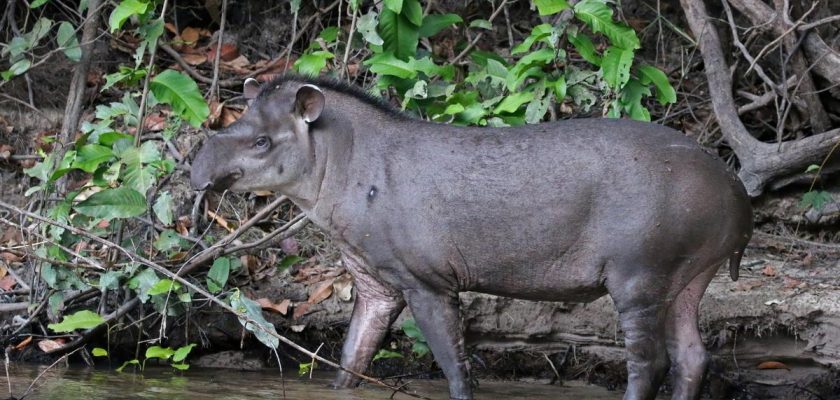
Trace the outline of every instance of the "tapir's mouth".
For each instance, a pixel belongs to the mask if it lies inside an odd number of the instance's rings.
[[[223,191],[230,188],[235,182],[241,178],[243,174],[239,168],[229,173],[213,179],[202,184],[196,185],[195,189],[200,190],[204,190]]]

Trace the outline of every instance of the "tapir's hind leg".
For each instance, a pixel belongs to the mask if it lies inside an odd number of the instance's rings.
[[[692,279],[688,285],[679,293],[669,308],[666,320],[667,348],[673,365],[674,383],[672,399],[699,399],[701,392],[702,383],[708,360],[708,357],[703,344],[698,325],[698,311],[700,301],[708,285],[716,272],[717,268],[711,268]]]
[[[665,320],[668,305],[663,303],[662,299],[667,297],[667,286],[650,284],[656,281],[656,276],[644,273],[650,268],[634,267],[629,264],[624,266],[616,265],[608,269],[606,285],[619,313],[619,322],[624,335],[627,363],[628,383],[623,400],[649,400],[655,398],[662,382],[668,371],[669,360],[665,345]]]

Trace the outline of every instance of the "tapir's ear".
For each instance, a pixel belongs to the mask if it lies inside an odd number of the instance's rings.
[[[309,123],[317,120],[323,110],[325,103],[325,98],[321,89],[314,85],[306,84],[301,86],[296,95],[295,110],[296,115],[302,117],[305,122]]]
[[[260,86],[257,80],[249,78],[245,80],[243,87],[243,97],[247,100],[251,101],[257,97],[260,91]]]

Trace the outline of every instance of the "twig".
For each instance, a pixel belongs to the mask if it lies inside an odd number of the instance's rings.
[[[222,0],[222,8],[220,20],[220,28],[218,32],[219,37],[218,38],[213,68],[213,76],[209,92],[210,98],[218,101],[219,97],[218,88],[218,84],[220,61],[220,57],[223,41],[224,32],[226,20],[227,0]]]
[[[73,233],[87,238],[109,247],[117,249],[133,261],[140,263],[169,278],[180,283],[185,287],[204,297],[221,308],[235,315],[241,320],[263,331],[296,350],[314,359],[334,368],[343,370],[350,374],[383,387],[393,390],[392,386],[378,379],[347,369],[336,363],[318,355],[308,350],[282,335],[266,328],[260,323],[247,315],[235,309],[200,287],[154,262],[121,246],[106,239],[101,238],[86,231],[36,214],[19,208],[0,200],[0,207],[30,218],[53,225],[61,227]],[[61,348],[46,352],[50,354],[65,351],[72,346],[66,345]],[[413,397],[426,399],[425,397],[411,393],[405,391],[405,394]],[[101,324],[87,332],[103,328],[106,324]],[[78,340],[73,342],[77,346],[83,343]],[[128,307],[129,303],[124,304],[121,308]],[[132,302],[139,301],[136,297]]]
[[[186,73],[196,80],[208,84],[212,84],[213,80],[201,74],[185,61],[179,53],[167,44],[162,43],[158,46],[176,61]],[[216,84],[220,87],[229,88],[236,87],[240,84],[238,79],[228,79],[224,80],[219,80]]]
[[[479,32],[473,39],[456,57],[449,61],[449,64],[455,64],[459,62],[462,58],[466,56],[483,36],[484,32]],[[488,22],[492,22],[496,17],[505,7],[508,1],[509,0],[503,0],[501,4],[497,7],[488,19]]]
[[[4,218],[0,218],[0,222],[13,227],[17,228],[21,230],[25,230],[32,234],[41,238],[55,245],[66,252],[82,260],[91,266],[102,271],[107,270],[101,264],[77,252],[62,245],[35,231],[30,227],[25,227]],[[77,264],[75,267],[82,266]]]
[[[146,104],[148,96],[149,86],[156,57],[158,49],[157,43],[161,37],[157,37],[151,47],[148,65],[139,106],[138,124],[134,143],[136,147],[139,146],[144,128],[146,113]],[[164,18],[168,4],[168,0],[164,0],[160,17],[161,22]]]
[[[352,16],[350,30],[348,34],[348,38],[345,46],[345,50],[342,61],[342,72],[346,73],[348,80],[351,80],[349,75],[349,69],[347,65],[347,62],[349,58],[350,51],[353,34],[355,33],[356,25],[358,10],[354,7],[352,11]]]
[[[805,24],[800,25],[798,29],[801,31],[807,31],[822,25],[838,21],[840,21],[840,15],[833,15],[835,16],[830,16],[811,23]]]
[[[55,361],[47,368],[40,372],[39,374],[33,381],[24,393],[20,397],[21,400],[28,396],[33,389],[38,380],[46,373],[50,370],[56,365],[60,362],[66,359],[71,355],[81,349],[76,349],[67,354],[64,355]]]
[[[0,303],[0,313],[7,312],[15,312],[28,309],[31,304],[27,302],[19,302],[15,303]]]

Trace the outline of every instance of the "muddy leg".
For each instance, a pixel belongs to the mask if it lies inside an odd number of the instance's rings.
[[[679,294],[669,309],[666,322],[667,342],[668,352],[672,362],[674,374],[674,383],[672,399],[691,400],[700,398],[703,379],[708,361],[708,357],[703,344],[698,325],[698,310],[700,301],[709,283],[715,274],[718,268],[713,268],[695,277]]]
[[[405,302],[399,293],[386,286],[351,263],[352,260],[345,258],[345,264],[354,276],[357,295],[347,336],[342,349],[341,366],[346,369],[361,373],[365,371],[379,347],[390,326],[405,306]],[[339,371],[332,385],[335,388],[355,387],[360,382],[358,378],[345,371]]]
[[[665,345],[665,338],[663,322],[664,310],[658,305],[639,308],[631,308],[620,313],[620,323],[625,335],[625,344],[627,356],[628,384],[624,397],[625,400],[643,400],[654,399],[669,367],[669,361]]]
[[[407,290],[404,295],[419,327],[430,347],[436,361],[443,371],[449,383],[450,399],[465,400],[472,399],[472,389],[470,383],[470,367],[465,350],[458,298],[457,295],[445,295],[423,290]]]

